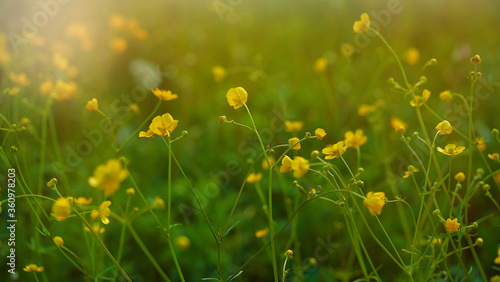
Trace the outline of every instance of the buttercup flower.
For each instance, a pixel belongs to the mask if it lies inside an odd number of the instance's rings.
[[[243,104],[247,102],[248,96],[248,95],[245,89],[241,87],[235,87],[237,88],[232,88],[227,92],[226,97],[229,105],[237,109],[243,106]]]
[[[288,143],[289,143],[290,146],[294,145],[292,144],[297,144],[292,147],[292,150],[297,150],[301,149],[301,147],[300,143],[297,143],[300,141],[299,138],[296,137],[290,138]]]
[[[370,25],[370,21],[369,17],[367,13],[363,13],[361,16],[361,20],[359,21],[355,21],[353,27],[353,31],[356,33],[363,33],[368,29]]]
[[[299,178],[305,175],[309,169],[309,161],[305,159],[302,157],[296,156],[293,161],[291,167],[293,171],[293,175],[295,178]]]
[[[166,91],[166,90],[155,88],[157,89],[151,89],[154,95],[160,99],[161,100],[167,101],[177,99],[178,97],[178,95],[177,94],[173,94],[170,90]]]
[[[500,264],[500,248],[498,248],[497,252],[497,256],[494,260],[495,265],[496,264]]]
[[[404,174],[403,178],[408,178],[411,174],[412,176],[412,173],[420,171],[417,168],[412,165],[410,165],[409,164],[408,169],[409,170],[405,171],[405,176]]]
[[[92,100],[88,101],[86,105],[86,109],[90,111],[97,111],[98,109],[98,100],[96,98],[92,98]]]
[[[259,182],[262,178],[262,173],[256,173],[258,174],[252,173],[250,173],[247,178],[246,181],[247,183],[251,183],[250,184]]]
[[[488,157],[492,160],[496,161],[500,159],[500,157],[498,153],[494,153],[492,154],[488,154]]]
[[[409,48],[405,53],[405,57],[408,64],[410,65],[414,65],[418,62],[420,58],[420,54],[417,48]]]
[[[176,238],[175,241],[176,246],[178,246],[181,250],[185,250],[189,249],[190,245],[190,239],[186,236],[180,236]]]
[[[351,44],[347,43],[342,43],[340,46],[341,51],[344,56],[348,58],[349,58],[353,55],[355,51],[355,47]]]
[[[445,226],[446,224],[446,229],[450,232],[452,232],[457,231],[460,225],[460,223],[458,223],[458,219],[456,218],[452,220],[450,219],[452,218],[448,218],[446,221]]]
[[[289,250],[286,251],[284,255],[289,259],[291,259],[293,256],[293,251],[289,249]]]
[[[438,130],[440,135],[446,135],[450,134],[453,130],[453,129],[450,123],[446,120],[444,120],[436,126],[436,130]]]
[[[345,145],[344,141],[340,141],[336,143],[337,144],[327,146],[327,147],[322,150],[322,153],[326,155],[325,159],[331,159],[338,158],[347,150],[348,146],[346,145]]]
[[[147,132],[142,131],[139,133],[139,137],[152,137],[154,133],[155,134],[159,136],[166,136],[170,134],[176,127],[178,123],[178,120],[174,120],[172,116],[168,113],[164,114],[165,115],[155,117],[152,121]]]
[[[42,272],[44,269],[44,267],[40,266],[40,267],[35,264],[30,264],[26,266],[22,269],[26,272]]]
[[[479,55],[477,54],[471,58],[471,62],[477,64],[477,63],[481,63],[481,59]]]
[[[153,204],[154,208],[156,208],[162,210],[165,208],[165,203],[163,199],[161,198],[162,197],[156,196],[154,200],[154,206]]]
[[[221,66],[214,66],[212,69],[212,73],[213,77],[216,82],[220,82],[220,81],[224,80],[227,75],[227,73],[226,69]]]
[[[101,219],[102,223],[107,224],[109,224],[109,219],[107,218],[110,214],[111,212],[109,208],[110,204],[111,206],[111,201],[105,201],[100,205],[99,210],[99,216]]]
[[[58,246],[62,246],[64,245],[64,241],[63,240],[60,236],[57,236],[53,238],[54,243]]]
[[[8,95],[13,96],[13,95],[17,95],[20,91],[20,88],[18,87],[14,87],[10,89],[8,93]]]
[[[373,216],[376,212],[376,214],[380,215],[383,207],[386,203],[385,199],[384,201],[385,193],[383,192],[378,192],[372,193],[374,192],[369,192],[366,194],[366,198],[363,203],[371,214]]]
[[[121,37],[116,37],[111,40],[109,44],[109,48],[114,52],[120,54],[118,53],[123,53],[127,48],[128,45],[127,40]]]
[[[322,140],[327,134],[324,129],[320,128],[317,128],[315,131],[315,136],[319,139],[317,140]]]
[[[67,69],[68,65],[68,61],[67,58],[63,57],[60,53],[55,53],[53,57],[53,62],[56,67],[61,70],[63,70]]]
[[[262,163],[262,168],[266,170],[270,169],[269,168],[269,166],[267,160],[264,159]],[[268,156],[268,159],[271,166],[273,166],[276,160],[275,159],[273,156]]]
[[[122,15],[118,14],[113,14],[115,15],[111,15],[108,20],[108,25],[112,28],[116,30],[121,30],[125,28],[127,24],[127,21]]]
[[[314,69],[317,73],[321,73],[325,71],[328,65],[328,60],[326,58],[322,57],[316,60],[314,65]]]
[[[363,130],[361,129],[357,129],[354,134],[353,131],[347,131],[344,136],[345,138],[344,143],[349,147],[353,148],[357,148],[361,146],[366,143],[367,139],[367,136],[363,135]]]
[[[293,161],[289,157],[285,155],[282,159],[282,165],[280,167],[280,171],[281,173],[285,173],[291,170],[292,164]]]
[[[479,137],[476,137],[475,139],[475,143],[477,147],[480,151],[482,151],[486,150],[486,142],[483,138]]]
[[[10,80],[15,83],[22,86],[25,86],[29,84],[29,79],[28,79],[26,74],[24,73],[14,74],[16,73],[10,73],[9,76]]]
[[[135,194],[135,189],[133,188],[129,188],[126,190],[126,194],[130,196],[136,195]]]
[[[460,172],[456,174],[454,178],[456,179],[454,180],[460,181],[464,181],[465,179],[465,174],[462,172]]]
[[[439,95],[440,100],[445,101],[443,102],[449,103],[453,97],[450,91],[448,90],[444,90],[446,91],[441,92]]]
[[[94,199],[90,198],[88,199],[84,197],[79,197],[75,199],[74,198],[74,202],[82,205],[89,205],[92,201]]]
[[[372,113],[377,109],[374,105],[363,104],[358,107],[358,111],[357,111],[359,116],[366,116]]]
[[[408,125],[408,124],[403,121],[400,119],[396,117],[392,117],[391,120],[391,125],[397,133],[401,133],[401,134],[405,132]]]
[[[67,83],[61,80],[58,80],[53,88],[53,96],[55,100],[59,101],[66,100],[70,99],[74,97],[77,91],[78,87],[76,83],[74,82],[69,82]]]
[[[415,96],[410,102],[411,106],[416,107],[421,107],[429,98],[431,93],[429,90],[425,89],[424,89],[422,93],[422,96],[416,95]]]
[[[88,182],[90,186],[104,190],[106,196],[112,195],[119,189],[120,185],[127,177],[127,171],[123,167],[121,162],[117,159],[109,159],[105,164],[101,164],[96,167],[93,173],[93,177],[89,177]]]
[[[52,207],[52,212],[54,216],[57,221],[63,221],[67,219],[71,213],[71,202],[69,199],[65,198],[60,198],[55,201],[55,202]]]
[[[51,79],[47,79],[49,80],[46,80],[40,84],[39,89],[40,93],[44,96],[50,94],[53,88],[53,81]]]
[[[296,132],[301,130],[304,124],[303,122],[299,121],[291,121],[287,120],[286,122],[285,120],[285,131],[288,132]]]
[[[447,144],[444,149],[440,147],[437,147],[437,150],[442,153],[449,156],[457,155],[461,153],[465,150],[465,147],[463,146],[458,146],[458,147],[454,144]]]
[[[267,236],[268,232],[269,232],[269,228],[264,228],[266,229],[258,230],[255,232],[255,236],[258,238],[265,238],[263,237]]]

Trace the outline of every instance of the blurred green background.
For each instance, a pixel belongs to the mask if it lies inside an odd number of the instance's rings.
[[[260,149],[251,132],[228,124],[219,124],[218,116],[223,115],[242,123],[251,124],[243,109],[235,110],[228,106],[225,95],[229,88],[243,86],[249,94],[248,104],[267,145],[285,144],[292,134],[284,132],[284,120],[298,120],[306,123],[299,137],[321,126],[328,134],[324,140],[305,143],[299,154],[308,158],[311,151],[341,140],[347,130],[364,129],[369,141],[361,148],[364,191],[384,191],[389,199],[402,196],[418,211],[419,198],[412,183],[401,178],[411,160],[410,154],[390,126],[390,118],[396,116],[409,123],[407,135],[420,130],[415,114],[405,97],[393,91],[387,81],[390,76],[402,83],[401,75],[393,57],[378,38],[365,34],[360,37],[352,32],[352,24],[364,11],[370,15],[372,22],[400,56],[411,82],[426,61],[434,57],[438,63],[424,71],[428,81],[424,87],[432,91],[428,105],[463,131],[467,131],[467,116],[460,116],[457,100],[447,105],[438,99],[439,92],[446,90],[466,95],[469,90],[468,73],[473,69],[469,59],[477,52],[483,60],[479,67],[485,81],[474,116],[476,133],[486,140],[488,154],[500,148],[488,132],[497,125],[500,51],[498,35],[500,3],[495,1],[263,1],[259,0],[181,1],[52,1],[51,15],[34,1],[0,0],[0,30],[3,34],[4,51],[11,59],[0,65],[0,90],[13,88],[9,73],[26,73],[31,83],[12,96],[5,93],[0,97],[0,111],[12,123],[18,124],[23,116],[31,120],[31,129],[9,137],[2,146],[7,152],[11,145],[17,146],[28,185],[42,189],[45,196],[56,197],[44,184],[52,177],[60,178],[60,189],[69,195],[92,196],[95,191],[86,182],[95,167],[112,157],[125,156],[130,160],[130,170],[151,203],[156,196],[166,198],[167,149],[159,138],[147,139],[135,138],[116,156],[110,148],[108,134],[82,155],[78,153],[82,140],[90,140],[86,133],[99,128],[102,116],[85,110],[87,100],[97,97],[101,110],[112,117],[117,130],[117,143],[122,145],[155,107],[157,99],[149,90],[154,87],[170,90],[180,98],[162,104],[157,114],[169,113],[180,122],[173,135],[178,136],[187,129],[189,136],[174,144],[173,150],[199,194],[214,225],[223,227],[250,165],[247,159],[253,159]],[[350,281],[360,276],[359,266],[347,263],[351,245],[339,209],[326,202],[315,201],[302,209],[297,217],[299,249],[289,276],[292,281]],[[174,168],[173,221],[183,224],[173,230],[175,236],[186,236],[191,240],[188,247],[178,247],[179,260],[189,282],[216,275],[216,245],[179,170]],[[226,278],[265,243],[253,235],[268,224],[253,185],[246,186],[233,219],[242,221],[223,242],[222,266]],[[43,238],[39,252],[32,249],[36,223],[21,198],[18,202],[18,218],[23,220],[17,230],[18,268],[33,262],[44,266],[47,281],[84,281],[82,277],[55,249],[47,238]],[[30,104],[43,109],[47,98],[40,95],[39,84],[46,79],[72,81],[79,85],[75,97],[51,104],[61,156],[57,156],[52,139],[47,142],[43,188],[38,183],[41,145],[34,136],[40,136],[41,117]],[[499,272],[492,268],[498,242],[499,218],[494,206],[480,192],[471,202],[470,221],[495,213],[477,232],[487,247],[477,250],[489,277]],[[177,278],[165,241],[148,214],[133,224],[170,278]],[[161,279],[128,235],[122,265],[135,281],[155,281]],[[275,182],[274,215],[278,228],[286,222],[285,194],[293,200],[298,193],[289,174]],[[269,253],[263,252],[244,269],[240,281],[269,281],[273,275]],[[395,204],[388,204],[380,217],[398,248],[409,248]],[[53,233],[62,235],[68,247],[84,256],[79,222],[55,223]],[[364,234],[367,246],[383,278],[394,282],[393,262],[384,255],[368,234]],[[114,30],[108,22],[113,14],[136,20],[148,37],[139,39],[125,30]],[[103,236],[112,252],[116,250],[121,225],[116,221],[109,224]],[[113,212],[120,213],[126,200],[124,189],[132,186],[128,179],[111,199]],[[85,48],[80,36],[68,36],[68,27],[76,23],[85,27],[91,47]],[[77,74],[58,69],[53,62],[54,53],[61,53],[77,70]],[[363,117],[357,114],[360,104],[372,104],[384,102],[375,115]],[[307,189],[327,184],[310,172],[300,183]],[[420,61],[410,66],[403,58],[410,47],[420,50]],[[317,266],[308,268],[302,278],[294,274],[296,268],[305,266],[312,256],[318,260]],[[314,63],[320,56],[329,60],[325,73],[314,72]],[[427,127],[430,132],[440,120],[422,108]],[[228,75],[221,81],[215,81],[212,72],[214,66],[224,66]],[[277,239],[278,253],[286,251],[289,231]],[[453,164],[455,171],[466,170],[467,156],[461,156]],[[7,231],[2,227],[1,263],[5,260]],[[125,39],[127,47],[118,52],[113,42],[117,38]],[[346,161],[355,167],[356,155],[354,150],[345,153]],[[333,97],[337,110],[332,111],[325,92]],[[136,114],[126,107],[135,102],[141,110]],[[342,46],[353,46],[354,54],[342,53]],[[20,271],[18,282],[33,278]],[[6,165],[2,163],[1,183],[5,183]],[[444,171],[449,159],[438,155]],[[454,134],[448,141],[467,144]],[[62,164],[68,177],[63,178],[57,164]],[[498,200],[498,190],[490,179],[493,194]],[[1,277],[12,279],[5,271],[3,262]],[[399,194],[391,190],[391,183],[398,187]],[[474,168],[485,167],[479,159]],[[259,163],[254,171],[264,172]],[[348,173],[339,162],[346,180]],[[109,266],[104,254],[100,261]],[[132,203],[141,207],[139,198]],[[48,15],[44,22],[41,11]],[[416,179],[424,181],[422,173]],[[410,221],[411,214],[402,217]],[[468,264],[473,260],[466,254]]]

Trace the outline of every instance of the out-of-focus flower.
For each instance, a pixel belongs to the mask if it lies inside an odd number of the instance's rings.
[[[108,24],[112,29],[119,30],[123,30],[127,25],[127,21],[123,15],[117,14],[112,14],[108,19]]]
[[[71,203],[69,199],[61,197],[55,201],[52,207],[52,212],[56,220],[61,221],[63,221],[67,219],[71,213]]]
[[[64,245],[64,241],[63,240],[60,236],[57,236],[53,238],[54,243],[58,246],[59,246],[59,247]]]
[[[163,199],[161,197],[157,196],[154,199],[154,203],[153,207],[159,209],[159,210],[163,210],[165,207],[165,203]]]
[[[173,94],[170,90],[166,91],[166,90],[155,88],[157,89],[152,89],[153,94],[161,100],[167,101],[177,99],[178,97],[178,95],[177,94]]]
[[[241,87],[235,87],[237,88],[232,88],[227,92],[226,97],[229,105],[237,109],[243,106],[243,104],[247,102],[248,96],[248,95],[245,89]]]
[[[22,119],[21,117],[20,124],[21,126],[25,126],[25,127],[31,124],[31,123],[30,119],[29,119],[25,117],[23,117]]]
[[[39,89],[40,93],[44,96],[50,94],[53,88],[53,81],[51,79],[47,79],[49,80],[46,80],[40,84]]]
[[[98,100],[96,98],[92,98],[91,100],[87,102],[86,107],[87,110],[90,111],[97,111],[98,109]]]
[[[250,184],[259,182],[262,178],[262,173],[256,173],[258,174],[252,173],[250,173],[247,178],[246,181],[247,183],[251,183]]]
[[[440,100],[445,101],[443,102],[449,103],[453,97],[450,91],[448,90],[444,90],[446,91],[441,92],[439,95]]]
[[[374,192],[369,192],[366,194],[366,198],[363,202],[366,207],[372,216],[376,213],[376,214],[380,215],[383,207],[386,203],[385,199],[385,193],[383,192],[378,192],[372,193]]]
[[[101,164],[96,167],[93,173],[93,177],[89,177],[88,182],[90,186],[104,190],[106,196],[114,194],[119,188],[121,183],[126,179],[128,175],[126,169],[124,169],[122,163],[117,159],[109,159],[105,164]]]
[[[421,107],[429,98],[431,93],[429,90],[425,89],[424,89],[421,96],[419,95],[415,95],[415,97],[410,101],[410,105],[414,107]]]
[[[291,170],[293,160],[292,162],[291,158],[285,155],[282,159],[282,165],[280,167],[280,171],[281,173],[285,173]]]
[[[392,117],[391,120],[391,125],[397,133],[404,133],[408,125],[408,124],[403,121],[400,119],[396,117]]]
[[[355,21],[353,25],[353,31],[356,33],[363,33],[368,29],[370,25],[370,21],[369,17],[367,13],[363,13],[361,16],[361,20],[359,21]]]
[[[56,67],[61,70],[63,70],[67,69],[68,65],[68,59],[64,57],[59,53],[55,53],[53,57],[53,62]]]
[[[454,178],[456,179],[454,180],[460,181],[464,181],[465,179],[465,174],[462,172],[460,172],[456,174]]]
[[[500,246],[497,250],[497,256],[494,260],[495,265],[496,264],[500,264]]]
[[[264,159],[262,163],[262,168],[266,170],[270,169],[269,168],[269,165],[267,161],[267,160]],[[274,165],[276,160],[275,159],[273,156],[268,156],[268,159],[271,166],[273,166]]]
[[[269,232],[269,228],[265,228],[265,229],[258,230],[255,232],[255,236],[258,238],[264,238]]]
[[[475,143],[477,147],[480,151],[482,151],[486,150],[487,144],[486,146],[486,142],[483,138],[479,137],[476,137],[475,139]]]
[[[410,65],[414,65],[418,62],[420,58],[420,54],[417,48],[409,48],[405,53],[405,57],[408,64]]]
[[[361,116],[366,116],[372,113],[376,110],[376,106],[373,105],[363,104],[358,107],[358,115]]]
[[[75,199],[74,198],[74,202],[79,204],[82,205],[89,205],[92,201],[93,199],[92,198],[88,198],[88,199],[84,197],[79,197]]]
[[[404,174],[403,178],[407,178],[415,172],[416,172],[420,171],[415,167],[413,165],[409,165],[407,171],[405,171],[405,176]]]
[[[461,153],[465,150],[465,147],[463,146],[458,146],[458,147],[454,144],[447,144],[444,149],[440,147],[437,147],[437,150],[442,153],[449,156],[457,155]]]
[[[177,247],[182,250],[186,250],[189,249],[191,243],[190,239],[186,236],[182,235],[183,236],[180,236],[175,239],[175,243]]]
[[[214,66],[212,69],[212,73],[214,80],[214,81],[219,82],[225,79],[227,75],[227,72],[225,68],[221,66]]]
[[[22,73],[16,74],[11,72],[9,75],[10,80],[15,83],[19,85],[24,86],[28,85],[30,81],[29,80],[24,72]]]
[[[326,72],[325,71],[328,65],[328,60],[326,58],[322,57],[319,57],[315,62],[314,66],[314,70],[318,73]]]
[[[450,134],[453,130],[453,128],[450,123],[446,120],[445,120],[441,122],[434,128],[437,130],[438,130],[440,135],[446,135]]]
[[[285,123],[285,131],[288,132],[297,132],[301,130],[304,124],[302,121],[292,121],[286,120]]]
[[[491,160],[498,161],[500,158],[500,157],[498,153],[494,153],[492,154],[488,154],[488,156]]]
[[[298,156],[296,156],[293,161],[291,165],[291,167],[293,171],[293,176],[296,178],[300,178],[306,174],[309,169],[309,161],[302,157]]]
[[[452,220],[450,219],[452,218],[448,218],[446,221],[445,226],[446,224],[446,229],[450,232],[452,232],[457,231],[460,225],[460,223],[458,223],[458,219],[456,218]]]
[[[317,128],[315,131],[315,136],[319,139],[317,140],[322,140],[327,134],[324,129],[320,128]]]
[[[36,264],[30,264],[26,266],[23,269],[23,271],[28,272],[42,272],[44,269],[45,268],[41,266],[37,266]]]
[[[344,142],[345,141],[340,141],[333,145],[329,145],[322,150],[322,153],[326,155],[325,158],[326,159],[333,159],[338,158],[346,151],[348,147]]]
[[[14,87],[10,89],[8,93],[8,95],[13,96],[13,95],[17,95],[20,91],[20,88],[18,87]]]
[[[53,96],[55,100],[59,101],[66,100],[70,99],[74,97],[77,91],[78,87],[76,83],[74,82],[68,82],[68,83],[61,81],[63,80],[58,80],[55,85],[53,91]]]
[[[109,208],[110,204],[111,206],[111,201],[105,201],[100,205],[99,210],[99,216],[101,219],[102,223],[107,224],[105,225],[109,224],[109,221],[108,216],[109,216],[111,212]]]
[[[130,196],[131,196],[135,195],[135,189],[133,188],[129,188],[127,189],[126,190],[126,194]]]
[[[341,51],[344,56],[348,58],[349,58],[353,55],[355,51],[355,47],[351,44],[347,43],[342,43],[340,46]]]
[[[291,147],[293,144],[297,144],[292,147],[292,150],[300,150],[301,148],[301,146],[299,142],[300,141],[299,138],[295,137],[288,139],[288,142]]]
[[[129,110],[136,114],[138,114],[140,110],[139,109],[138,105],[134,103],[132,105],[131,103],[128,107]]]
[[[109,48],[114,52],[120,54],[118,53],[123,53],[127,48],[128,45],[127,40],[121,37],[116,37],[112,39],[109,44]]]
[[[349,147],[353,148],[357,148],[361,146],[367,142],[367,136],[363,135],[363,130],[361,129],[357,129],[354,134],[353,131],[347,131],[344,136],[345,138],[344,143]]]

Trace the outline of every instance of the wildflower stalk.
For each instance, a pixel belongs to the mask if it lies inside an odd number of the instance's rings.
[[[250,111],[245,102],[243,104],[252,122],[253,128],[258,140],[267,163],[269,168],[269,177],[268,200],[268,215],[270,235],[271,239],[270,238],[271,244],[271,250],[272,254],[271,254],[273,266],[274,280],[276,282],[278,282],[278,272],[276,254],[276,250],[274,236],[275,234],[274,229],[273,216],[272,193],[272,184],[273,166],[269,160],[267,154],[267,150],[266,150],[256,126],[254,120]]]
[[[139,132],[143,127],[151,118],[156,112],[159,108],[162,102],[162,101],[160,98],[156,106],[150,114],[141,124],[127,140],[117,149],[116,153],[117,153],[123,149],[134,137],[136,137]]]
[[[472,172],[472,168],[473,146],[472,142],[473,134],[473,122],[472,115],[473,103],[473,99],[475,83],[477,79],[477,64],[474,63],[474,69],[471,77],[471,81],[469,97],[469,103],[470,103],[468,108],[469,116],[468,134],[469,140],[469,150],[468,171],[467,186],[466,188],[464,204],[465,209],[464,216],[464,223],[468,225],[468,211],[469,193],[472,188],[472,177],[471,179]]]
[[[289,257],[285,256],[284,264],[283,265],[282,276],[283,280],[281,281],[285,282],[286,278],[286,273],[287,273],[286,269],[286,265],[288,260],[288,258]]]

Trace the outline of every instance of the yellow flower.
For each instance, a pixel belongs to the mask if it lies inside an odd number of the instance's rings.
[[[456,179],[454,180],[460,181],[464,181],[465,179],[465,174],[462,172],[460,172],[456,174],[454,178]]]
[[[293,258],[293,251],[289,249],[290,250],[288,250],[283,254],[289,259]]]
[[[358,115],[361,116],[366,116],[372,113],[376,110],[376,106],[373,105],[363,104],[358,107]]]
[[[409,165],[407,171],[405,171],[405,176],[404,174],[403,178],[407,178],[415,172],[416,172],[420,171],[415,167],[413,165]]]
[[[255,232],[255,236],[258,238],[264,238],[269,232],[269,228],[265,228],[265,229],[258,230]]]
[[[497,252],[497,256],[494,260],[495,265],[496,264],[500,264],[500,248],[498,248]]]
[[[494,153],[492,154],[488,154],[488,157],[492,160],[496,161],[500,159],[500,157],[498,153]]]
[[[299,178],[305,175],[309,169],[309,161],[302,157],[296,156],[293,161],[291,165],[291,167],[293,171],[293,175],[295,178]]]
[[[90,111],[97,111],[98,109],[98,100],[96,98],[92,98],[92,100],[88,101],[86,105],[86,109]]]
[[[97,210],[93,210],[90,215],[93,220],[97,219],[99,216],[99,212]]]
[[[128,107],[128,109],[136,114],[138,114],[140,110],[137,104],[133,103],[134,104],[130,104]]]
[[[22,118],[21,118],[20,122],[21,126],[26,126],[30,125],[31,122],[28,118],[24,117]]]
[[[252,173],[250,173],[247,178],[246,181],[247,183],[251,183],[250,184],[259,182],[262,178],[262,173],[256,173],[258,174]]]
[[[139,133],[139,137],[152,137],[154,133],[155,134],[159,136],[166,136],[173,132],[173,130],[177,127],[178,121],[179,120],[174,120],[172,116],[168,113],[164,114],[165,115],[155,117],[152,121],[147,132],[142,131]]]
[[[477,147],[480,151],[482,151],[486,150],[486,142],[483,138],[479,137],[476,137],[475,139],[475,143]]]
[[[461,153],[465,150],[465,147],[463,146],[458,146],[458,147],[454,144],[447,144],[443,150],[441,147],[437,147],[437,150],[442,153],[449,156],[457,155]]]
[[[380,215],[383,207],[386,203],[385,199],[384,201],[385,193],[383,192],[378,192],[372,193],[374,192],[368,192],[366,196],[366,198],[363,203],[371,214],[373,216],[376,212],[376,214]]]
[[[345,152],[348,147],[344,142],[345,141],[340,141],[333,145],[329,145],[325,148],[322,151],[322,153],[326,155],[325,159],[331,159],[338,158]]]
[[[481,63],[481,59],[479,55],[477,54],[471,58],[471,62],[477,64],[477,63]]]
[[[212,69],[212,73],[213,77],[216,82],[220,82],[220,81],[224,80],[227,75],[227,72],[225,68],[221,66],[214,66]]]
[[[127,40],[121,37],[116,37],[111,40],[109,44],[109,48],[114,52],[120,54],[118,53],[123,53],[127,48],[128,45]]]
[[[190,239],[186,236],[180,236],[176,238],[175,241],[176,246],[180,248],[181,250],[185,250],[189,249],[190,245]]]
[[[353,131],[347,131],[345,134],[345,139],[344,141],[347,146],[353,148],[357,148],[361,146],[366,143],[368,137],[363,135],[363,130],[361,129],[357,129],[354,134]]]
[[[301,148],[301,147],[300,143],[297,142],[301,141],[298,139],[300,138],[294,137],[288,140],[289,145],[292,146],[293,144],[297,144],[292,147],[292,150],[300,150]]]
[[[439,95],[440,100],[445,101],[443,102],[449,103],[453,97],[450,91],[448,90],[444,90],[446,91],[441,92]]]
[[[342,43],[340,47],[342,53],[345,57],[349,58],[353,55],[355,51],[355,47],[352,45],[348,43]]]
[[[243,106],[243,104],[247,102],[248,96],[248,95],[245,89],[241,87],[235,87],[237,88],[232,88],[227,92],[226,97],[229,105],[237,109]]]
[[[109,219],[107,218],[110,214],[111,212],[109,208],[110,205],[112,204],[111,201],[105,201],[100,205],[99,210],[99,216],[101,219],[102,223],[107,224],[109,224]]]
[[[315,136],[319,139],[317,140],[322,140],[327,134],[324,129],[320,128],[317,128],[315,131]]]
[[[52,212],[54,216],[57,221],[63,221],[67,219],[71,213],[71,202],[69,199],[65,198],[60,198],[55,201],[55,202],[52,207]]]
[[[162,197],[156,196],[154,200],[154,206],[153,204],[154,208],[156,208],[162,210],[165,208],[165,203],[163,199],[161,198]]]
[[[436,126],[436,130],[438,130],[440,135],[446,135],[450,134],[453,130],[453,129],[450,123],[446,120],[444,120]]]
[[[369,17],[367,13],[363,13],[361,16],[361,20],[359,21],[355,21],[353,27],[353,31],[356,33],[363,33],[368,29],[370,25],[370,21]]]
[[[79,197],[75,199],[74,198],[74,202],[79,204],[82,205],[89,205],[92,201],[94,199],[90,198],[88,199],[84,197]]]
[[[35,264],[30,264],[26,266],[22,269],[26,272],[42,272],[44,269],[44,267],[40,266],[40,267]]]
[[[22,86],[25,86],[29,84],[29,79],[28,79],[26,74],[24,73],[14,74],[16,73],[10,73],[9,76],[10,80],[13,82]]]
[[[63,57],[60,53],[55,53],[53,57],[53,62],[56,67],[61,70],[63,70],[67,69],[68,65],[68,61],[67,58]]]
[[[282,165],[280,167],[280,171],[281,173],[285,173],[291,170],[292,162],[293,162],[289,157],[285,155],[282,159]]]
[[[14,87],[10,89],[8,93],[8,95],[12,96],[18,94],[20,92],[20,88],[18,87]]]
[[[397,133],[404,133],[408,125],[408,124],[403,121],[400,119],[396,117],[392,117],[391,120],[391,125]]]
[[[111,15],[108,20],[108,25],[112,28],[116,30],[120,30],[124,29],[127,23],[127,21],[122,15],[118,14],[113,14],[115,15]]]
[[[161,100],[167,101],[177,99],[178,97],[178,95],[177,94],[173,94],[170,90],[167,91],[156,88],[157,89],[151,89],[154,95],[160,99]]]
[[[420,58],[420,54],[417,48],[409,48],[405,53],[405,57],[408,64],[410,65],[414,65],[418,62]]]
[[[314,69],[317,73],[321,73],[325,71],[328,65],[328,60],[326,58],[322,57],[316,60],[314,65]]]
[[[422,96],[416,95],[415,96],[410,102],[411,106],[416,107],[421,107],[429,98],[431,93],[429,90],[425,89],[424,89],[422,93]]]
[[[442,240],[440,238],[437,238],[433,239],[431,243],[431,247],[433,247],[433,248],[439,245],[440,245]]]
[[[304,124],[303,122],[299,121],[292,121],[286,120],[285,123],[285,131],[288,132],[296,132],[301,130]]]
[[[262,163],[262,168],[266,170],[270,169],[269,168],[269,166],[267,160],[264,159]],[[268,159],[271,166],[273,166],[275,162],[275,158],[272,156],[268,156]]]
[[[135,189],[133,188],[129,188],[126,190],[126,194],[130,196],[136,195],[135,194]]]
[[[58,246],[62,246],[64,245],[64,241],[63,240],[60,236],[57,236],[53,238],[54,243]]]
[[[53,96],[55,100],[59,101],[71,99],[76,94],[78,87],[76,83],[74,82],[70,82],[66,83],[61,80],[58,80],[55,85],[53,89]]]
[[[446,224],[446,229],[450,232],[452,232],[457,231],[460,225],[458,222],[458,219],[456,218],[452,220],[450,219],[452,218],[448,218],[446,221],[445,226]]]
[[[100,224],[98,223],[97,223],[93,225],[92,228],[95,233],[101,233],[101,234],[105,232],[105,228],[100,228]],[[84,229],[86,232],[90,232],[91,231],[88,227],[84,227]]]
[[[40,87],[39,85],[39,90],[41,94],[45,96],[51,93],[51,92],[53,88],[53,81],[50,79],[47,80],[41,83]]]
[[[121,162],[117,159],[109,159],[105,164],[101,164],[96,167],[93,173],[93,177],[89,177],[88,182],[90,186],[104,190],[106,196],[112,195],[119,189],[120,185],[127,177],[127,171],[123,167]]]

